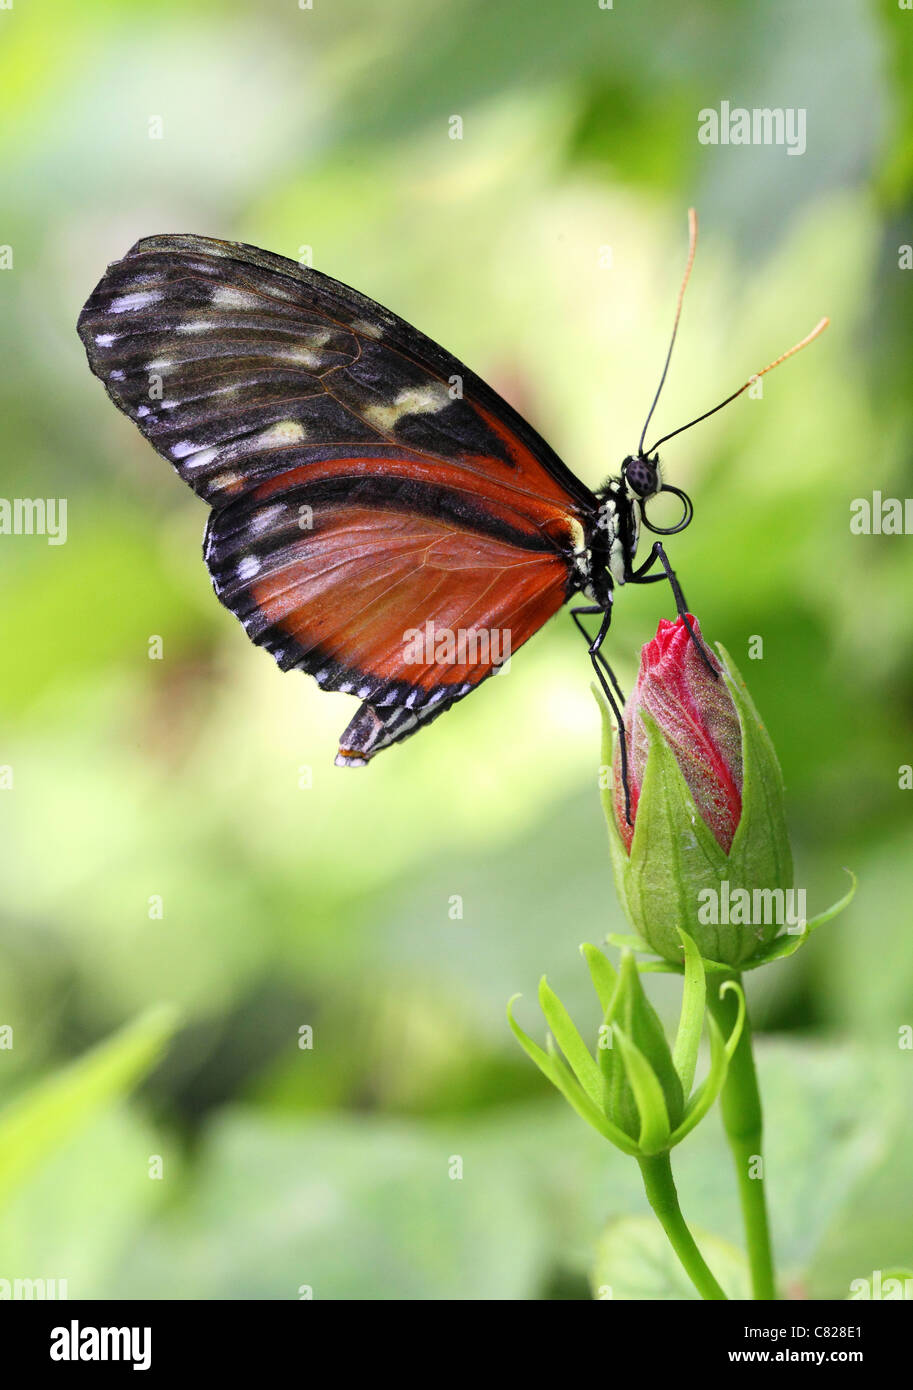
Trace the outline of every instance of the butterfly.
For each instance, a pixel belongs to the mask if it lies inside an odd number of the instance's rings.
[[[474,690],[575,595],[589,600],[571,611],[618,723],[623,695],[602,652],[616,586],[668,579],[679,613],[686,614],[684,595],[659,540],[639,565],[635,563],[641,527],[668,536],[688,526],[694,511],[688,495],[663,482],[658,453],[642,447],[659,389],[635,454],[596,492],[584,484],[515,410],[467,367],[402,319],[364,295],[303,264],[243,244],[183,234],[145,237],[108,268],[79,315],[78,328],[91,368],[115,403],[211,509],[202,549],[216,595],[283,670],[307,671],[324,690],[353,694],[361,704],[339,740],[338,765],[362,766],[383,749],[420,730]],[[651,525],[646,504],[661,492],[676,494],[684,509],[676,526]],[[692,212],[689,257],[663,377],[665,381],[697,238]],[[599,631],[591,637],[580,619],[597,615]]]

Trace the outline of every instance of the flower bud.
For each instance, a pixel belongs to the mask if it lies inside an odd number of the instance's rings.
[[[681,931],[692,937],[704,959],[737,969],[759,959],[784,924],[783,906],[793,883],[792,861],[786,829],[782,778],[772,743],[729,656],[724,652],[725,666],[708,654],[711,674],[680,616],[675,622],[660,622],[656,638],[644,647],[638,679],[624,710],[632,821],[626,819],[618,746],[614,749],[612,790],[604,795],[617,889],[628,917],[646,945],[669,962],[682,963]],[[603,707],[605,740],[612,738],[607,711]],[[699,641],[700,625],[688,616]],[[729,912],[734,901],[741,910]]]
[[[725,852],[730,849],[742,810],[742,764],[741,733],[737,710],[725,682],[721,680],[722,666],[710,652],[705,653],[717,676],[707,668],[681,617],[674,622],[660,620],[656,637],[643,647],[637,681],[625,709],[631,807],[631,823],[626,818],[620,766],[620,744],[614,748],[615,817],[621,836],[630,852],[649,748],[649,736],[643,715],[650,714],[671,748],[700,814]],[[701,641],[699,622],[688,615],[695,636]]]

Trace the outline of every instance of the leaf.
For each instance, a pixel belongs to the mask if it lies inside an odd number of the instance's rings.
[[[190,1181],[129,1251],[113,1283],[119,1297],[197,1298],[299,1300],[311,1289],[314,1300],[450,1300],[534,1299],[541,1296],[543,1275],[548,1266],[545,1225],[547,1216],[518,1158],[517,1143],[497,1147],[474,1140],[471,1127],[367,1115],[272,1118],[239,1106],[222,1114],[208,1132]],[[587,1139],[578,1121],[572,1120],[574,1135]],[[609,1150],[598,1142],[603,1159]]]
[[[0,1207],[20,1184],[31,1177],[37,1167],[63,1144],[99,1109],[129,1092],[155,1064],[174,1028],[175,1014],[171,1007],[161,1006],[148,1012],[56,1074],[34,1086],[0,1113]]]
[[[598,1242],[591,1278],[591,1285],[595,1299],[662,1301],[699,1300],[700,1296],[682,1267],[657,1221],[652,1216],[625,1217],[610,1224]],[[716,1236],[692,1227],[692,1233],[707,1263],[730,1299],[750,1299],[750,1282],[746,1261],[740,1250]]]
[[[146,1222],[153,1220],[180,1188],[181,1160],[179,1148],[171,1134],[147,1122],[137,1105],[117,1101],[97,1114],[20,1184],[4,1207],[0,1224],[0,1272],[27,1273],[66,1281],[67,1299],[106,1299],[120,1294],[114,1272],[119,1261],[130,1258],[134,1242]],[[154,1154],[162,1158],[161,1180],[150,1180],[150,1159]]]
[[[449,1114],[440,1121],[360,1115],[277,1118],[237,1106],[216,1118],[165,1213],[158,1212],[102,1287],[125,1297],[217,1298],[296,1298],[299,1284],[312,1284],[315,1298],[543,1298],[560,1269],[578,1290],[585,1287],[606,1221],[643,1216],[653,1226],[636,1163],[615,1151],[550,1094],[541,1100],[493,1107],[481,1115]],[[899,1133],[884,1117],[910,1105],[909,1053],[761,1039],[757,1058],[768,1133],[764,1156],[775,1248],[785,1290],[794,1286],[827,1233],[854,1236],[853,1248],[822,1256],[812,1297],[845,1298],[851,1278],[913,1261],[913,1222],[908,1217],[910,1129]],[[743,1239],[737,1191],[718,1111],[714,1110],[675,1153],[676,1183],[684,1212],[712,1268],[729,1291],[725,1262],[701,1227],[737,1247]],[[883,1225],[860,1242],[857,1212],[872,1196],[871,1174],[886,1155],[892,1160],[895,1181],[876,1198]],[[451,1154],[462,1156],[463,1179],[451,1182],[446,1165]],[[615,1298],[635,1297],[615,1271]]]

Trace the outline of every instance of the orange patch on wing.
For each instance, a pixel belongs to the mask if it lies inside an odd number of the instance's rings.
[[[565,492],[537,464],[538,475],[550,484],[550,495],[546,497],[526,489],[527,480],[496,460],[485,456],[467,458],[462,464],[416,453],[409,455],[353,456],[320,460],[280,474],[260,484],[252,495],[260,502],[280,493],[340,477],[352,478],[353,482],[362,477],[394,478],[446,488],[457,495],[463,495],[493,518],[523,534],[547,536],[553,543],[570,552],[578,547],[580,530],[573,505]]]
[[[293,546],[280,569],[262,572],[249,589],[269,623],[279,625],[306,652],[316,648],[345,667],[384,680],[403,681],[429,691],[438,686],[478,682],[508,654],[518,649],[566,601],[568,563],[557,553],[524,550],[510,542],[417,513],[346,506],[315,510],[315,528]],[[424,641],[421,657],[415,658],[415,632],[425,633],[429,621],[440,640]],[[448,658],[448,633],[454,636],[453,660]]]

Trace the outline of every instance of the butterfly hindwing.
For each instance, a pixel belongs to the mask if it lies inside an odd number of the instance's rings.
[[[339,750],[335,760],[338,766],[363,766],[377,753],[416,732],[452,707],[462,695],[458,695],[415,710],[404,704],[393,706],[375,706],[367,702],[363,703],[340,737]]]
[[[326,689],[356,694],[373,705],[415,709],[464,696],[499,665],[560,608],[568,595],[569,571],[566,556],[535,531],[515,528],[439,485],[421,484],[409,477],[408,461],[398,462],[400,473],[343,471],[339,460],[331,477],[313,477],[308,469],[295,471],[212,513],[204,549],[218,598],[240,618],[252,640],[270,650],[283,669],[304,669]]]
[[[324,688],[354,692],[365,701],[343,738],[341,760],[359,762],[437,716],[498,667],[498,641],[515,650],[559,608],[577,581],[574,562],[596,501],[527,423],[465,366],[389,311],[316,271],[255,248],[190,236],[145,238],[107,271],[80,316],[79,329],[92,367],[114,400],[187,483],[213,506],[204,549],[217,594],[282,667],[310,671]],[[494,634],[495,651],[432,649],[417,656],[406,634],[429,624],[435,631]]]

